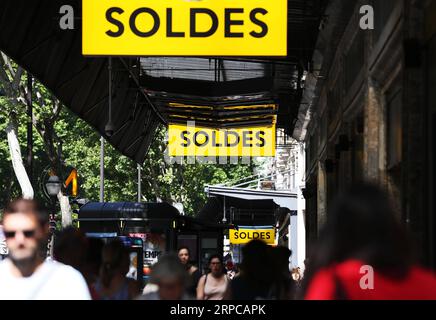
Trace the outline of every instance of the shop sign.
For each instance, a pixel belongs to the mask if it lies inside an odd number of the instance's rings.
[[[169,155],[173,157],[187,156],[206,157],[275,157],[276,129],[274,124],[268,127],[260,127],[229,129],[213,129],[209,128],[193,127],[185,125],[169,125],[169,141],[168,143]]]
[[[83,54],[95,56],[113,55],[132,56],[287,56],[287,0],[204,0],[198,1],[176,0],[131,0],[127,1],[115,0],[83,0],[82,5]]]
[[[273,245],[275,244],[275,228],[271,227],[239,227],[239,230],[233,229],[229,230],[230,243],[236,245],[241,244],[245,244],[253,240],[259,240],[263,241],[268,244]]]

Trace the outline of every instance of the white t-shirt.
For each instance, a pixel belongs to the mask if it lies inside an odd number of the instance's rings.
[[[91,298],[87,285],[83,277],[78,271],[71,267],[55,261],[45,261],[36,271],[31,277],[22,278],[13,276],[11,272],[12,263],[8,258],[0,262],[0,300],[90,300]]]

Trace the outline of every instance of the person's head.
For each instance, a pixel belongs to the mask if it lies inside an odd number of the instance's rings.
[[[190,259],[190,249],[187,247],[180,247],[178,250],[178,256],[182,264],[187,265],[189,263]]]
[[[272,270],[271,262],[269,258],[270,256],[270,248],[265,242],[258,240],[251,241],[242,248],[242,259],[241,266],[242,276],[249,281],[250,281],[253,286],[258,286],[263,289],[269,285],[273,277]]]
[[[413,260],[410,242],[403,227],[397,219],[388,195],[377,186],[366,183],[349,187],[337,198],[327,215],[327,220],[324,228],[321,233],[316,249],[310,259],[311,271],[315,272],[321,268],[350,259],[358,259],[372,266],[380,272],[384,272],[388,275],[395,275],[402,276],[407,272]]]
[[[159,287],[158,291],[161,300],[178,300],[182,299],[184,293],[189,280],[189,274],[177,255],[173,254],[166,254],[161,256],[159,260],[152,268],[150,281]]]
[[[93,275],[97,275],[99,271],[101,265],[102,259],[102,250],[104,246],[104,244],[102,240],[98,238],[95,238],[91,237],[89,238],[88,239],[88,248],[85,265],[87,272],[91,273]]]
[[[289,272],[289,260],[292,253],[292,251],[287,248],[283,246],[278,246],[271,249],[272,262],[273,260],[275,267],[277,270],[277,272],[281,272],[284,271]]]
[[[224,273],[224,269],[223,260],[221,256],[217,254],[214,255],[213,255],[208,259],[208,263],[209,269],[212,275],[216,277],[219,277],[223,275]]]
[[[127,249],[121,241],[116,239],[111,241],[104,246],[102,252],[101,279],[102,282],[105,287],[109,286],[114,276],[118,275],[121,276],[125,276],[129,270],[129,266],[130,262],[129,253]]]
[[[48,212],[35,200],[18,199],[9,203],[4,210],[3,219],[3,229],[9,251],[9,258],[16,264],[34,263],[41,257],[40,254],[46,248],[48,236]]]
[[[293,268],[292,271],[292,276],[293,280],[297,281],[301,279],[300,268]]]
[[[67,227],[59,233],[59,234],[56,238],[53,250],[54,259],[64,264],[69,265],[80,271],[82,271],[86,258],[88,246],[88,242],[86,236],[79,230],[73,227]]]

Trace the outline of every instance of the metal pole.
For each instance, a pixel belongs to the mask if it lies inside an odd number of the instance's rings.
[[[105,128],[106,132],[108,131],[106,130],[112,130],[112,59],[113,58],[109,57],[108,62],[108,108],[109,106],[108,115],[108,122]],[[100,202],[104,202],[104,138],[105,137],[101,136],[100,160]]]
[[[222,222],[225,223],[227,222],[226,215],[226,198],[224,195],[223,200],[223,218]]]
[[[49,216],[49,232],[48,247],[47,256],[51,258],[53,258],[54,238],[55,233],[56,229],[56,196],[50,196],[51,204],[51,212]]]
[[[29,179],[32,185],[33,183],[33,127],[32,129],[33,121],[33,99],[32,101],[33,82],[32,84],[33,79],[31,75],[27,72],[27,84],[28,94],[27,101],[28,99],[27,108],[27,166]]]
[[[141,165],[139,164],[137,164],[138,176],[138,201],[137,201],[138,203],[141,202],[142,195],[141,186]]]
[[[102,135],[101,139],[100,158],[100,202],[104,202],[104,139]]]
[[[109,57],[108,69],[109,77],[109,114],[108,123],[112,124],[112,59],[113,58]]]

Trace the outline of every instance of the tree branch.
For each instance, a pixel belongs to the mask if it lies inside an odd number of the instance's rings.
[[[44,128],[41,124],[40,119],[39,121],[34,113],[33,112],[33,117],[32,115],[33,120],[32,121],[33,125],[37,130],[41,137],[42,139],[44,135]]]
[[[52,96],[52,102],[54,107],[53,110],[53,115],[51,119],[54,123],[58,118],[62,108],[62,105],[58,99],[55,98],[57,97]]]
[[[11,73],[12,78],[14,78],[15,74],[15,73],[11,64],[10,60],[8,56],[2,52],[1,51],[1,55],[3,59],[4,63],[8,68],[10,73]]]
[[[22,75],[23,75],[24,70],[20,67],[18,67],[14,76],[12,83],[12,88],[14,91],[18,91],[20,84]]]
[[[9,97],[13,96],[13,90],[9,77],[5,71],[4,69],[4,65],[0,65],[0,81],[2,84],[3,88],[7,91],[6,93]]]

